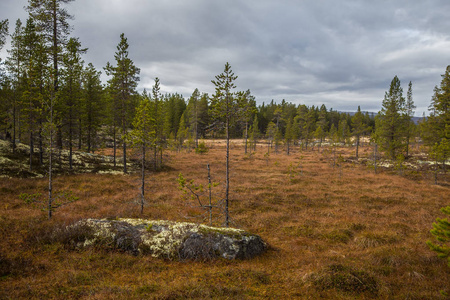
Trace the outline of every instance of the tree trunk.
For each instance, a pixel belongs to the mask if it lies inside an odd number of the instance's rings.
[[[38,134],[39,138],[39,163],[41,167],[43,164],[43,152],[44,152],[43,148],[43,144],[42,127],[43,129],[42,119],[40,119],[39,122],[39,130]]]
[[[51,219],[52,215],[52,208],[53,210],[52,203],[52,159],[53,139],[53,99],[51,99],[50,117],[50,135],[49,164],[49,181],[48,196],[49,194],[48,203],[48,218]]]
[[[245,130],[245,154],[247,154],[247,148],[248,132],[248,121],[246,121]]]
[[[211,181],[210,166],[211,165],[207,164],[208,176],[208,180],[209,186],[208,184],[209,192],[209,223],[211,227],[212,225],[212,185]]]
[[[114,167],[116,167],[116,147],[117,149],[116,142],[116,132],[115,123],[113,126],[113,159]]]
[[[73,137],[73,131],[72,116],[72,112],[70,112],[69,119],[70,117],[69,124],[69,169],[72,170],[73,168],[73,160],[72,156],[73,152],[73,141],[72,143]]]
[[[374,171],[376,175],[377,172],[377,144],[375,144],[374,149]]]
[[[32,161],[34,149],[33,140],[33,133],[31,129],[30,132],[30,137],[29,146],[30,150],[29,153],[30,151],[29,162],[29,169],[31,172],[32,168]],[[31,127],[31,124],[30,125]]]
[[[358,134],[356,137],[356,159],[358,159],[359,144],[359,143],[360,138]]]
[[[225,201],[225,226],[229,228],[229,118],[227,115],[226,124],[226,138],[227,142],[226,145],[226,182]]]
[[[143,214],[145,195],[145,142],[142,147],[142,165],[141,184],[141,214]]]

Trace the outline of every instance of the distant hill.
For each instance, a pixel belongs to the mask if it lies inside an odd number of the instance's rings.
[[[415,124],[417,124],[424,118],[422,117],[414,117],[416,116],[412,117],[412,121],[413,120]],[[351,116],[355,115],[357,113],[355,112],[339,111],[341,113],[345,113],[350,115]],[[378,113],[374,112],[368,112],[370,116],[374,116]],[[363,111],[361,112],[364,114],[367,112]]]

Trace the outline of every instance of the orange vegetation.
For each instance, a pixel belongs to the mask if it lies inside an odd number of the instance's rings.
[[[402,176],[385,170],[377,174],[366,166],[350,163],[333,168],[331,154],[325,155],[322,149],[302,152],[297,148],[288,155],[282,153],[265,156],[266,146],[259,146],[253,155],[244,155],[242,145],[236,141],[231,147],[231,199],[230,210],[232,225],[259,235],[270,245],[269,250],[261,256],[247,261],[166,261],[146,256],[135,256],[106,249],[73,250],[60,243],[45,243],[45,237],[52,226],[70,223],[83,218],[130,217],[184,221],[187,210],[196,210],[186,207],[176,181],[179,173],[197,183],[207,184],[206,164],[210,163],[213,180],[222,183],[214,189],[219,191],[224,184],[225,143],[208,141],[211,150],[205,154],[166,152],[167,167],[163,171],[148,173],[147,205],[142,216],[136,202],[139,192],[139,174],[124,175],[86,174],[55,177],[54,190],[73,190],[79,201],[57,209],[51,222],[45,219],[46,214],[19,200],[19,193],[46,193],[47,179],[0,179],[0,186],[0,291],[0,299],[76,298],[81,299],[166,299],[199,298],[239,299],[256,298],[287,299],[291,298],[366,299],[370,298],[401,299],[439,299],[441,290],[449,292],[450,270],[445,261],[429,250],[425,242],[432,238],[429,230],[437,217],[444,217],[438,209],[450,203],[449,185],[434,185],[431,176]],[[353,155],[354,149],[337,149],[344,158]],[[361,149],[360,154],[369,156],[371,149]],[[370,285],[359,284],[363,277],[371,281]],[[335,270],[354,270],[346,275]],[[223,220],[216,215],[215,224],[219,225]]]

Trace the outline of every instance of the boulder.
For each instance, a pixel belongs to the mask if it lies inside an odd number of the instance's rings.
[[[212,227],[200,224],[166,221],[156,221],[140,219],[90,219],[82,220],[70,226],[68,230],[83,234],[75,238],[70,243],[79,248],[101,246],[129,252],[135,255],[140,254],[147,254],[164,259],[199,260],[212,259],[221,257],[228,259],[248,259],[260,254],[267,248],[266,243],[257,235],[253,235],[241,229]]]

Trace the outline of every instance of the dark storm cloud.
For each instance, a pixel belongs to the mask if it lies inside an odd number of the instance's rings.
[[[198,0],[147,1],[142,0],[75,0],[67,8],[75,16],[73,33],[89,51],[84,58],[101,70],[108,60],[113,63],[115,49],[122,31],[128,39],[130,56],[141,70],[140,89],[151,89],[155,76],[160,78],[163,92],[177,92],[188,98],[196,87],[203,92],[214,93],[212,79],[223,70],[224,63],[229,61],[238,79],[236,83],[239,90],[250,89],[259,102],[285,99],[292,102],[326,106],[341,110],[355,110],[359,104],[363,110],[379,111],[385,92],[394,76],[398,74],[406,94],[408,82],[413,81],[413,96],[418,108],[416,114],[420,115],[428,107],[434,85],[440,84],[440,76],[450,62],[450,39],[449,35],[450,19],[446,14],[450,11],[450,2],[445,0],[427,1],[294,1],[242,0],[238,1]],[[27,18],[22,8],[28,2],[24,0],[2,0],[0,19],[9,18],[12,25],[22,9],[21,18]]]

